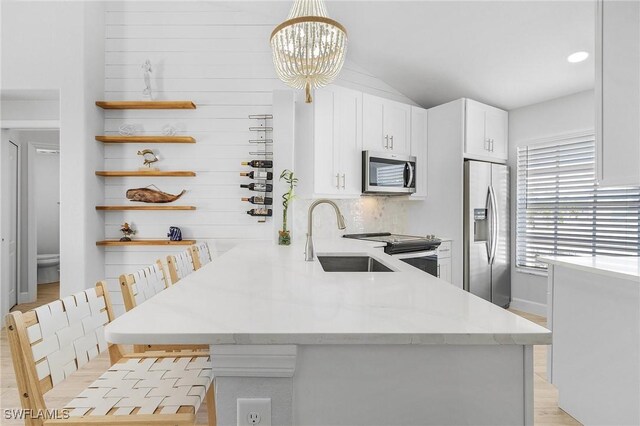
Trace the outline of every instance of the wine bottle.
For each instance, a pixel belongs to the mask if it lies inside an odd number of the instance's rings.
[[[272,168],[273,166],[273,161],[269,160],[251,160],[253,161],[243,162],[240,164],[245,165],[246,165],[250,166],[254,168]]]
[[[253,197],[243,198],[242,197],[242,201],[247,201],[253,204],[262,205],[272,205],[273,201],[271,197],[257,196],[251,196]]]
[[[253,171],[249,172],[241,172],[240,175],[243,176],[247,176],[252,179],[265,180],[272,180],[273,178],[273,173],[271,172],[257,171]]]
[[[248,214],[252,216],[264,216],[268,217],[272,216],[272,209],[264,208],[253,208],[255,209],[248,210],[247,213]]]
[[[255,191],[268,192],[272,192],[273,187],[272,184],[260,183],[252,183],[248,184],[241,184],[240,187],[243,188],[247,188],[250,190]]]

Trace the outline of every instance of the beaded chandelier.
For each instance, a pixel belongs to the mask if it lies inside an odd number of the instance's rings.
[[[287,19],[273,30],[270,41],[272,49],[275,68],[280,79],[288,85],[297,89],[305,89],[307,104],[312,101],[311,90],[331,83],[339,73],[343,65],[347,48],[347,33],[345,28],[338,22],[329,18],[323,0],[295,0]]]

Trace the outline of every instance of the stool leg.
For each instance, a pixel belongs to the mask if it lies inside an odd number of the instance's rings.
[[[214,390],[215,382],[215,378],[209,388],[206,394],[206,402],[208,418],[208,426],[216,426],[217,422],[216,418],[215,395]]]

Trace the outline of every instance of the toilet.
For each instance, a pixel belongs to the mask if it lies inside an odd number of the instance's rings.
[[[58,282],[60,277],[59,272],[60,257],[59,254],[37,254],[37,283],[39,284],[55,282]]]

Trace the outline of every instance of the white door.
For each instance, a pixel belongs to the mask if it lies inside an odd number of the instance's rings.
[[[334,122],[336,126],[335,133],[335,143],[334,150],[339,153],[339,177],[341,193],[345,195],[360,195],[362,191],[361,177],[362,173],[362,93],[353,90],[340,88],[336,90]]]
[[[438,264],[437,262],[438,270],[438,277],[450,283],[451,283],[451,269],[452,267],[450,258],[438,258]]]
[[[465,147],[464,152],[466,155],[485,156],[489,155],[489,146],[485,136],[485,109],[483,104],[469,99],[466,100]]]
[[[384,134],[383,127],[383,100],[375,96],[363,94],[363,144],[365,150],[377,151],[379,152],[389,149],[388,137]]]
[[[18,146],[9,140],[7,154],[7,186],[5,187],[7,192],[7,201],[9,205],[8,211],[8,240],[7,244],[8,248],[8,278],[7,293],[8,301],[7,306],[10,308],[17,304],[18,266],[17,244],[18,230]]]
[[[508,152],[508,147],[507,143],[508,139],[508,112],[495,108],[488,108],[485,114],[485,138],[490,140],[489,149],[490,150],[489,155],[497,159],[507,160]]]
[[[317,194],[337,194],[340,190],[340,179],[338,167],[338,154],[334,148],[336,135],[335,128],[335,93],[331,90],[322,90],[315,93],[314,100],[314,113],[315,117],[314,130],[314,192]]]
[[[410,150],[410,130],[411,106],[392,101],[384,101],[383,117],[384,123],[383,127],[385,136],[389,137],[388,148],[395,153],[402,154],[408,154]]]

